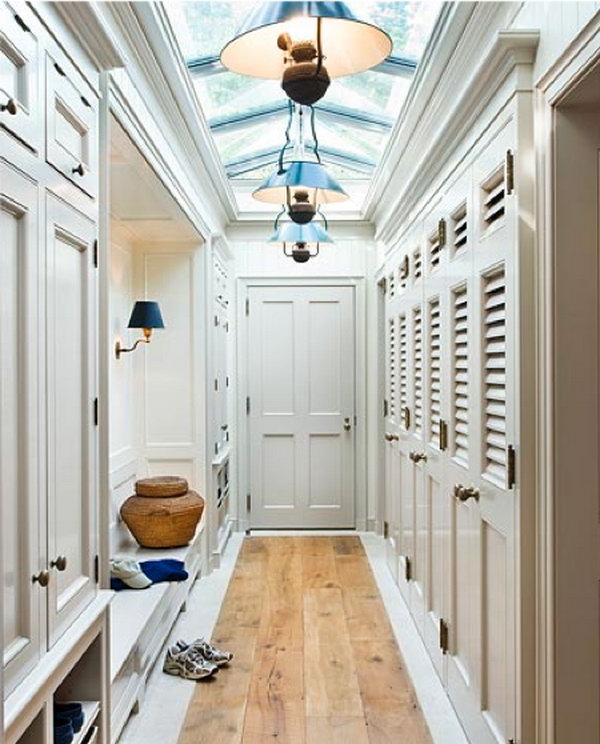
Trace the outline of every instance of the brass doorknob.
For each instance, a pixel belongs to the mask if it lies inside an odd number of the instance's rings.
[[[79,165],[73,168],[72,171],[73,174],[77,174],[83,177],[85,173],[84,167],[82,163],[79,163]]]
[[[57,569],[58,571],[62,572],[66,570],[68,562],[66,556],[61,555],[57,557],[54,561],[51,561],[50,566]]]
[[[453,493],[455,498],[464,503],[470,499],[473,499],[478,502],[480,497],[480,493],[479,489],[473,486],[467,487],[458,484],[454,486]]]
[[[385,437],[386,441],[390,442],[399,440],[399,436],[395,434],[387,433],[386,432]]]
[[[13,98],[9,98],[5,104],[0,105],[0,111],[6,111],[12,115],[16,115],[18,112],[17,101]]]
[[[50,575],[47,570],[42,570],[39,574],[32,576],[32,582],[37,583],[42,587],[47,587],[50,581]]]
[[[350,431],[351,429],[351,424],[350,419],[349,417],[345,417],[344,420],[344,430],[346,431]]]
[[[427,457],[426,453],[422,452],[411,451],[409,454],[409,458],[416,464],[417,464],[422,461],[425,462],[427,461]]]

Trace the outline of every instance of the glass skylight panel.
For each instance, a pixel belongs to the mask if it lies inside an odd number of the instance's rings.
[[[284,144],[287,119],[287,99],[277,80],[265,80],[235,74],[224,69],[219,62],[220,50],[236,33],[254,4],[251,0],[209,0],[195,1],[167,3],[168,11],[200,103],[213,131],[218,149],[231,178],[238,179],[263,178],[278,160],[274,152]],[[390,0],[361,0],[348,3],[357,15],[387,31],[394,43],[393,57],[378,68],[354,75],[334,79],[325,97],[317,104],[316,124],[322,159],[339,179],[364,179],[370,177],[383,152],[393,125],[407,96],[416,65],[423,51],[442,2],[394,2]],[[306,138],[310,141],[312,137],[307,126]]]

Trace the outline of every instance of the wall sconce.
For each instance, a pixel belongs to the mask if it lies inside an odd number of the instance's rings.
[[[120,341],[116,341],[115,348],[116,359],[119,359],[121,354],[135,350],[140,343],[150,343],[153,328],[165,328],[158,302],[151,301],[136,301],[134,305],[128,325],[128,328],[143,328],[144,337],[137,340],[131,348],[122,348]]]

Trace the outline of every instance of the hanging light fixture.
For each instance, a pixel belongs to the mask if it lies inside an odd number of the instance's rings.
[[[392,39],[381,29],[357,17],[344,2],[302,1],[258,3],[235,36],[221,51],[221,63],[231,71],[259,78],[280,79],[284,90],[291,99],[303,105],[311,105],[322,98],[329,86],[331,79],[367,70],[381,63],[392,51]]]
[[[298,224],[307,224],[313,219],[320,205],[340,202],[350,198],[338,182],[321,163],[318,140],[315,125],[315,111],[311,108],[311,124],[313,141],[312,148],[316,161],[303,160],[305,152],[303,125],[304,114],[300,106],[296,112],[294,105],[290,102],[289,120],[285,133],[286,141],[280,152],[277,170],[267,178],[252,194],[258,201],[283,205],[291,220]],[[286,151],[292,144],[290,132],[295,111],[297,114],[297,131],[294,160],[285,162]]]
[[[302,225],[294,223],[286,223],[278,226],[276,221],[276,233],[270,238],[269,242],[283,243],[283,250],[285,255],[292,258],[296,263],[306,263],[311,258],[316,257],[319,253],[321,243],[334,243],[325,229],[313,222],[308,224]]]

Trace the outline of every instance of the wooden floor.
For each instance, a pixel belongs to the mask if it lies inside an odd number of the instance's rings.
[[[282,744],[430,744],[430,736],[399,652],[359,537],[253,537],[245,539],[220,615],[213,639],[215,643],[234,652],[235,658],[230,668],[221,670],[213,681],[197,684],[178,744],[263,744],[272,740]]]

